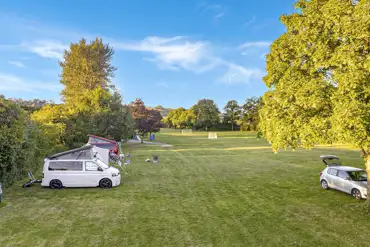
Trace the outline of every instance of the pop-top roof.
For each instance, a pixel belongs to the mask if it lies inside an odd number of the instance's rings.
[[[117,142],[116,141],[101,137],[89,134],[88,133],[89,139],[88,143],[92,144],[93,143],[102,143],[96,140],[96,139],[100,140],[104,142],[108,142],[110,143],[117,144]]]

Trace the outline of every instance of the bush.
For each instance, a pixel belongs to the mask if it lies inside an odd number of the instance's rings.
[[[5,187],[11,185],[17,180],[21,179],[26,175],[28,170],[34,170],[39,168],[43,164],[42,161],[48,150],[47,142],[40,129],[35,123],[28,119],[26,112],[16,104],[1,97],[0,98],[0,181]]]

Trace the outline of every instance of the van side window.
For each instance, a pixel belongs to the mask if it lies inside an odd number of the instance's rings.
[[[98,165],[94,162],[90,161],[86,161],[85,164],[85,170],[88,171],[98,171]]]
[[[83,169],[83,162],[81,161],[49,161],[49,165],[48,169],[50,170],[61,171],[82,171]]]

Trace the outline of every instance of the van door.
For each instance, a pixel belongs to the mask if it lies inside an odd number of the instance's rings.
[[[65,187],[76,187],[80,186],[79,183],[81,178],[81,174],[83,177],[83,163],[82,161],[66,160],[52,160],[54,161],[49,161],[48,169],[47,174],[46,172],[49,181],[56,179],[60,180]]]
[[[85,161],[85,175],[86,175],[84,180],[86,184],[86,186],[96,187],[98,186],[100,181],[104,176],[104,170],[93,161]]]

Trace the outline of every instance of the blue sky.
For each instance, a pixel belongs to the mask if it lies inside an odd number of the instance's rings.
[[[262,79],[265,73],[265,55],[268,51],[270,43],[284,33],[284,27],[279,20],[280,15],[292,13],[294,0],[243,0],[221,1],[170,0],[146,1],[142,0],[106,1],[71,1],[21,0],[15,1],[5,0],[0,2],[0,92],[7,97],[15,97],[27,99],[38,98],[60,102],[59,92],[63,89],[59,82],[60,69],[58,62],[64,49],[72,42],[76,42],[82,38],[91,39],[102,37],[104,42],[111,44],[115,50],[113,65],[118,68],[113,83],[121,90],[125,102],[129,102],[138,97],[143,99],[146,104],[153,106],[160,104],[166,107],[189,107],[202,98],[214,99],[221,109],[228,100],[234,99],[241,103],[248,97],[262,95],[266,89]]]

